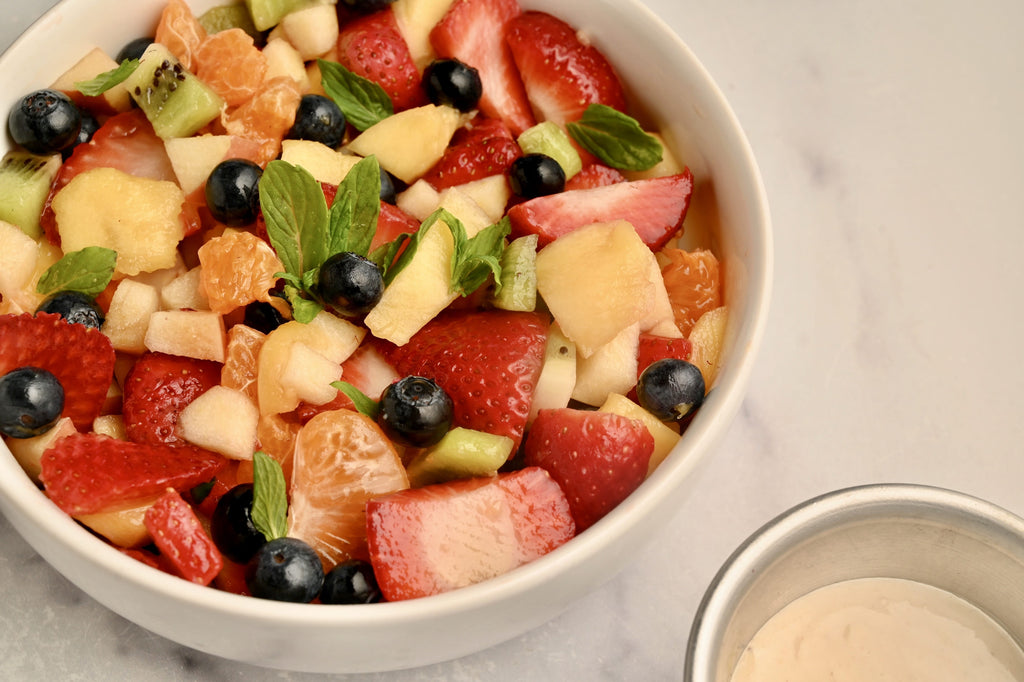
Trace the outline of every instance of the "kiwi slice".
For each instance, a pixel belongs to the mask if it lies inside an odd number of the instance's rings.
[[[536,262],[538,235],[530,234],[516,239],[509,243],[503,252],[500,260],[501,270],[500,282],[501,286],[492,296],[492,301],[496,308],[513,311],[532,311],[536,308],[537,288]]]
[[[0,160],[0,219],[17,226],[29,236],[37,238],[41,235],[40,218],[52,181],[61,165],[61,155],[41,156],[18,150],[13,150],[6,153]]]
[[[214,91],[181,65],[166,47],[154,42],[144,53],[137,68],[125,82],[127,88],[133,99],[145,113],[158,136],[164,139],[190,136],[220,115],[224,102]]]
[[[327,4],[321,0],[245,0],[245,4],[248,9],[257,30],[264,31],[277,25],[286,14],[317,4]]]
[[[525,154],[539,153],[544,154],[556,160],[563,169],[567,180],[576,175],[582,168],[582,162],[578,151],[574,148],[571,140],[565,131],[558,125],[551,121],[544,121],[524,131],[517,140],[518,143]]]
[[[262,32],[257,29],[247,8],[241,4],[228,4],[212,7],[197,18],[200,24],[209,34],[235,28],[240,28],[253,38],[258,43],[262,41]]]
[[[513,442],[510,438],[456,426],[446,433],[438,443],[420,451],[408,465],[407,470],[411,485],[417,487],[452,480],[494,475],[512,454]]]

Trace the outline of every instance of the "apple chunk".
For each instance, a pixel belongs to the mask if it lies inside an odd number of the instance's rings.
[[[631,326],[642,321],[651,309],[654,295],[650,252],[630,223],[622,220],[608,223],[595,223],[564,235],[540,250],[536,260],[538,291],[565,335],[575,343],[579,354],[586,358]]]
[[[222,386],[214,386],[193,400],[180,414],[178,425],[182,438],[195,445],[216,452],[233,459],[242,460],[251,459],[256,445],[259,411],[253,402],[242,392]]]
[[[161,311],[151,315],[145,337],[145,345],[147,350],[223,363],[225,359],[226,337],[224,322],[220,315],[207,311],[178,311]]]

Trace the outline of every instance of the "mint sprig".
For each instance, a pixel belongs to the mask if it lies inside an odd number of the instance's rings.
[[[579,121],[566,123],[567,131],[579,144],[599,158],[607,165],[621,170],[640,171],[648,170],[661,161],[663,157],[663,148],[657,138],[645,132],[635,119],[611,107],[600,104],[590,104]]]
[[[85,96],[98,96],[110,89],[123,82],[139,67],[139,59],[126,59],[115,68],[97,75],[92,79],[75,83],[75,88]]]
[[[379,406],[377,402],[370,398],[354,385],[344,381],[336,381],[329,384],[351,399],[357,411],[375,420],[379,412]]]
[[[344,114],[347,121],[357,129],[363,131],[394,113],[393,104],[390,98],[381,86],[350,71],[338,63],[320,59],[317,63],[321,73],[321,84],[325,92],[338,106]]]
[[[74,291],[95,297],[109,285],[115,270],[117,254],[114,250],[96,246],[90,246],[77,251],[66,253],[62,258],[47,269],[40,278],[37,284],[37,293],[48,295],[60,291]]]
[[[379,214],[380,170],[376,159],[371,156],[359,161],[349,172],[338,188],[332,205],[328,207],[320,183],[305,169],[277,159],[267,165],[259,185],[260,201],[270,241],[286,270],[275,275],[285,280],[284,293],[292,306],[294,319],[307,324],[326,307],[315,292],[319,269],[330,256],[347,250],[365,256],[375,233]]]
[[[283,472],[280,464],[261,450],[256,452],[253,457],[253,501],[251,516],[254,525],[264,535],[268,542],[287,535],[287,491]]]

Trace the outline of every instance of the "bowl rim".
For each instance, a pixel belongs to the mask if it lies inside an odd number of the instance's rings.
[[[196,585],[145,566],[90,534],[48,500],[25,475],[22,481],[10,482],[9,469],[21,470],[12,455],[0,456],[0,506],[8,505],[48,534],[48,540],[59,542],[87,561],[151,593],[200,609],[270,623],[342,627],[359,625],[422,622],[443,616],[485,609],[496,603],[507,603],[559,574],[572,572],[630,533],[637,521],[673,494],[727,429],[740,406],[766,328],[772,287],[773,261],[771,222],[765,189],[750,143],[719,86],[686,44],[662,19],[639,1],[634,8],[642,15],[634,19],[654,29],[651,39],[664,48],[679,53],[689,68],[700,72],[700,87],[716,108],[721,128],[731,138],[745,176],[736,179],[752,203],[751,239],[760,255],[746,289],[744,325],[736,334],[737,344],[718,378],[717,388],[704,403],[707,408],[697,415],[673,453],[642,486],[642,490],[628,498],[593,527],[547,555],[496,578],[439,595],[401,602],[350,606],[291,604],[254,599]],[[50,24],[57,23],[66,5],[75,0],[61,0],[31,25],[0,56],[0,69],[5,67]],[[619,4],[613,0],[591,0],[613,8]],[[523,0],[524,9],[537,3]]]
[[[819,494],[795,505],[773,517],[744,539],[722,564],[706,589],[692,621],[684,664],[684,680],[690,682],[715,680],[715,653],[720,638],[732,616],[732,609],[759,577],[763,569],[770,567],[790,549],[801,542],[833,528],[835,523],[865,518],[882,511],[908,512],[930,510],[959,518],[961,527],[976,523],[1024,538],[1024,519],[996,504],[964,492],[932,485],[913,483],[870,483],[843,488]]]

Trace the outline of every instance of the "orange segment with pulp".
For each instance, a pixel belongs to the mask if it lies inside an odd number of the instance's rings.
[[[696,322],[703,314],[722,305],[722,282],[719,262],[712,252],[705,250],[697,250],[690,252],[681,249],[667,248],[660,253],[667,261],[661,269],[667,293],[672,306],[675,323],[684,336],[688,335]]]

